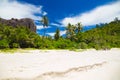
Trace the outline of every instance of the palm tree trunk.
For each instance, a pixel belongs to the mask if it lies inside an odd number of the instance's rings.
[[[46,35],[46,28],[44,26],[44,38]]]

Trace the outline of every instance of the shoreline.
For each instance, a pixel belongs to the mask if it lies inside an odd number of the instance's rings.
[[[113,48],[104,50],[104,49],[97,50],[93,48],[87,49],[42,49],[28,48],[19,48],[21,49],[17,48],[12,48],[14,49],[2,49],[0,50],[0,54],[4,54],[2,53],[8,54],[6,53],[10,54],[8,53],[14,53],[12,54],[17,53],[31,53],[35,52],[33,51],[38,52],[36,51],[41,52],[54,51],[69,51],[78,52],[91,51],[103,51],[116,50],[120,50],[120,48]]]

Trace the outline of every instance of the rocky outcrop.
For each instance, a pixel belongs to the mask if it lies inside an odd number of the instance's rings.
[[[19,26],[23,26],[29,28],[31,31],[36,32],[36,28],[35,24],[33,20],[29,18],[17,19],[11,18],[13,19],[8,20],[0,18],[0,23],[10,26],[16,27]]]

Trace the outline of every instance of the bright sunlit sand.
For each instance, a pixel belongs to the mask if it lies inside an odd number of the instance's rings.
[[[107,50],[101,50],[97,51],[93,49],[88,50],[80,52],[76,52],[67,50],[28,50],[28,52],[24,52],[22,53],[16,52],[13,54],[6,54],[0,53],[0,80],[120,80],[120,49],[114,48],[115,49]]]

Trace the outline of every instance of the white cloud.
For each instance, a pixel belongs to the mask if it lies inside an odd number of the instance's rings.
[[[44,29],[43,25],[37,25],[36,28],[40,30],[40,29]],[[47,28],[51,28],[51,26],[47,26],[49,27],[44,27]]]
[[[44,11],[43,14],[44,16],[47,15],[47,12]]]
[[[83,26],[88,26],[97,24],[102,23],[107,23],[113,20],[114,20],[115,16],[116,17],[120,18],[120,1],[115,2],[111,3],[105,5],[99,6],[92,10],[78,15],[71,17],[67,17],[62,20],[61,23],[66,26],[68,23],[75,24],[79,22],[82,22]]]
[[[48,35],[53,37],[55,34],[55,32],[51,33],[47,33],[45,34],[49,34]]]
[[[59,27],[63,26],[61,24],[53,23],[52,23],[50,25]]]
[[[65,33],[66,35],[66,30],[64,31],[60,31],[60,36],[64,35]],[[55,34],[55,32],[51,33],[46,33],[49,35],[53,37]]]
[[[60,31],[60,35],[62,36],[62,35],[66,34],[66,30],[62,31]]]
[[[40,25],[35,26],[38,28],[36,29],[40,29],[39,30],[44,28],[42,27],[44,26]]]
[[[16,18],[20,19],[21,18],[31,18],[35,20],[39,20],[42,18],[39,16],[34,15],[36,14],[42,14],[42,6],[36,6],[31,4],[25,3],[21,3],[16,0],[0,0],[0,17],[7,19]],[[46,12],[45,14],[47,14]]]

